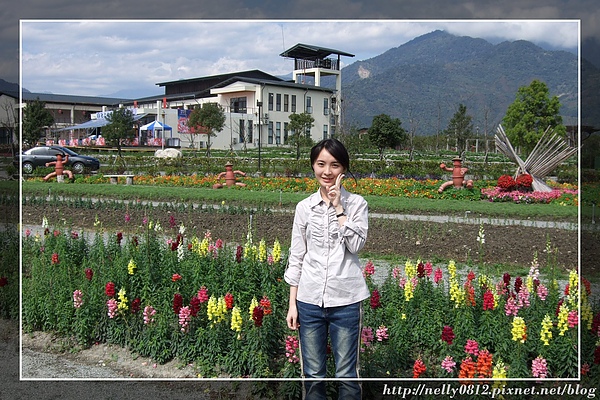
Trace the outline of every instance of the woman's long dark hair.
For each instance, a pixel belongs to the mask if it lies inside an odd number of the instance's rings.
[[[328,138],[330,139],[325,139],[319,142],[314,146],[312,147],[310,155],[311,167],[312,168],[318,157],[320,153],[323,149],[327,150],[345,169],[346,173],[348,173],[356,180],[353,174],[350,170],[350,157],[348,152],[343,143],[338,140],[334,138]]]
[[[321,141],[312,147],[310,155],[311,167],[313,166],[317,159],[321,151],[324,149],[328,151],[344,168],[347,172],[350,168],[350,160],[349,155],[344,145],[338,140],[334,138],[329,138]]]

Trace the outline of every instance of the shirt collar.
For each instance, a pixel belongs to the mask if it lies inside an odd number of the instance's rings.
[[[324,201],[321,196],[320,191],[320,187],[315,194],[314,192],[309,198],[310,206],[312,208],[320,204]],[[346,204],[346,201],[349,195],[349,192],[345,190],[346,189],[342,186],[341,185],[341,190],[340,201],[342,205]]]

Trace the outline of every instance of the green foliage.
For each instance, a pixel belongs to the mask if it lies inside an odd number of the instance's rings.
[[[525,156],[531,152],[543,134],[548,128],[552,128],[557,134],[565,135],[566,129],[562,122],[562,118],[559,113],[561,105],[557,96],[550,97],[548,88],[544,82],[537,80],[533,80],[529,86],[520,87],[517,93],[515,101],[509,106],[502,122],[505,131],[514,148],[519,148]]]
[[[207,137],[207,150],[206,154],[209,158],[211,153],[210,154],[211,143],[210,138],[217,135],[215,133],[221,131],[225,123],[225,119],[226,119],[223,107],[217,103],[205,103],[200,107],[194,109],[190,115],[187,124],[193,131],[199,134],[205,134]]]
[[[299,114],[292,113],[289,117],[290,121],[288,127],[290,134],[288,138],[288,143],[296,149],[296,160],[300,159],[301,151],[300,153],[301,148],[309,147],[313,145],[313,142],[310,135],[310,130],[314,125],[314,118],[308,113],[304,112]]]
[[[17,319],[19,316],[19,304],[18,300],[19,296],[19,236],[17,226],[13,224],[3,224],[4,226],[0,242],[0,318]]]
[[[54,123],[54,118],[49,110],[45,109],[45,102],[40,101],[38,97],[35,101],[29,102],[23,110],[23,135],[22,139],[25,145],[31,147],[37,144],[44,132],[44,129],[51,127]]]
[[[451,119],[444,133],[447,137],[455,139],[457,147],[457,153],[460,157],[466,149],[466,141],[473,136],[473,129],[472,116],[467,115],[467,107],[463,104],[459,104],[458,109]]]
[[[392,118],[386,114],[381,114],[374,117],[371,126],[368,130],[368,136],[371,142],[379,151],[379,156],[380,160],[383,160],[384,151],[388,148],[394,148],[404,142],[407,137],[406,131],[401,127],[401,121],[397,118]]]
[[[119,108],[107,114],[108,124],[102,128],[102,134],[106,141],[110,144],[117,147],[119,157],[121,157],[121,149],[125,141],[134,139],[137,135],[137,130],[133,127],[134,119],[133,114],[131,110],[124,108]]]

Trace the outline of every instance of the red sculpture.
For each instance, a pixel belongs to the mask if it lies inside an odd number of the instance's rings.
[[[452,180],[444,183],[439,187],[438,192],[441,193],[447,188],[452,185],[456,188],[460,188],[465,187],[469,189],[473,187],[473,180],[465,180],[465,175],[469,168],[463,168],[461,163],[462,161],[458,156],[452,160],[453,162],[453,168],[448,167],[443,163],[439,164],[441,169],[448,172],[452,172]]]
[[[222,172],[217,175],[217,179],[225,178],[225,185],[229,187],[235,185],[243,187],[247,185],[241,182],[237,182],[236,174],[242,176],[246,176],[246,173],[238,170],[233,170],[233,164],[229,162],[225,166],[226,171]],[[223,184],[218,183],[213,185],[213,188],[217,189],[225,187]]]
[[[57,177],[57,181],[59,176],[68,175],[69,179],[73,179],[73,173],[69,170],[65,170],[64,167],[68,160],[69,155],[65,155],[64,161],[62,158],[62,154],[56,154],[57,159],[53,162],[49,162],[45,164],[48,167],[53,165],[55,166],[55,170],[44,177],[43,180],[46,181],[53,177]]]

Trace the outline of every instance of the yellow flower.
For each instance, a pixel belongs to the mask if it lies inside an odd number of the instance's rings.
[[[553,322],[550,316],[546,314],[542,322],[542,327],[540,335],[540,339],[544,344],[545,346],[549,345],[549,342],[553,335],[551,330],[553,326]]]
[[[515,316],[513,320],[511,332],[512,334],[512,340],[515,341],[519,341],[524,344],[526,336],[525,335],[526,331],[526,327],[524,319],[521,317]]]
[[[261,239],[259,243],[258,252],[258,260],[261,262],[265,262],[267,259],[267,247],[264,239]]]
[[[455,308],[459,307],[463,304],[465,299],[465,295],[464,290],[463,290],[455,279],[452,279],[450,283],[450,290],[449,288],[450,295],[450,299],[454,301],[455,303]]]
[[[586,327],[588,330],[592,330],[593,319],[594,317],[593,312],[588,299],[586,291],[582,289],[581,294],[581,309],[582,311],[581,320],[586,322]]]
[[[564,336],[565,332],[568,330],[568,319],[569,309],[567,305],[563,303],[559,308],[558,321],[557,327],[559,331],[559,336]]]
[[[240,332],[242,328],[242,320],[241,313],[239,307],[235,306],[234,306],[232,310],[231,325],[231,330],[238,332]]]
[[[258,306],[259,305],[257,299],[254,297],[251,302],[249,309],[250,321],[252,321],[253,314],[254,308]]]
[[[528,290],[529,293],[532,293],[534,290],[533,285],[534,287],[533,276],[529,275],[528,275],[526,279],[526,286]]]
[[[124,288],[121,288],[118,293],[118,297],[119,301],[117,309],[120,310],[127,310],[128,308],[127,304],[128,300],[126,296],[126,292]]]
[[[416,266],[413,264],[412,264],[410,260],[407,260],[405,264],[405,272],[408,279],[409,280],[415,277],[417,272]]]
[[[134,260],[132,259],[131,259],[128,264],[128,273],[129,275],[133,275],[137,266]]]
[[[451,279],[456,279],[456,267],[455,262],[454,260],[450,260],[448,266],[449,275]]]
[[[495,379],[503,379],[507,377],[506,373],[506,369],[505,365],[501,359],[498,359],[494,365],[492,378]]]
[[[408,302],[414,297],[414,288],[412,282],[412,280],[408,279],[404,287],[404,289],[405,301]]]
[[[207,312],[208,320],[215,322],[214,320],[218,311],[217,303],[217,299],[213,296],[211,295],[208,301],[207,306]]]
[[[569,274],[569,290],[568,301],[572,308],[577,308],[578,302],[578,286],[579,278],[576,270],[571,270]]]
[[[272,254],[274,263],[277,263],[281,261],[281,246],[279,241],[277,240],[275,240]]]
[[[401,318],[402,320],[406,320],[407,317],[405,313],[404,312],[401,316]]]
[[[210,243],[209,244],[209,239],[205,237],[201,242],[200,244],[199,253],[201,256],[205,256],[208,255],[209,251],[209,247]]]

